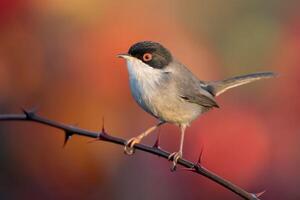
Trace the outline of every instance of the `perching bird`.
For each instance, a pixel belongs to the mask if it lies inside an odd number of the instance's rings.
[[[185,130],[187,126],[200,115],[214,108],[220,108],[215,99],[215,97],[229,89],[235,87],[261,79],[274,77],[274,73],[268,72],[255,73],[231,78],[219,81],[201,81],[184,65],[174,58],[170,51],[160,44],[155,42],[147,41],[142,41],[131,46],[127,54],[119,54],[118,56],[126,60],[128,69],[131,92],[136,102],[147,112],[159,120],[159,123],[151,127],[141,134],[128,140],[124,149],[125,153],[132,154],[134,145],[142,140],[146,136],[156,129],[161,125],[165,123],[171,123],[181,127],[181,135],[179,151],[172,153],[168,158],[173,161],[172,169],[175,169],[177,162],[182,156]]]

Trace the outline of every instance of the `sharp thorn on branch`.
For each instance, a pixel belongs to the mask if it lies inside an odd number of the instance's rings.
[[[258,198],[263,195],[266,191],[267,190],[262,190],[264,191],[254,194],[253,195],[257,198]]]
[[[105,133],[105,121],[103,116],[102,119],[102,133]]]
[[[63,146],[63,149],[71,138],[74,133],[67,131],[65,131],[65,136]]]
[[[110,135],[106,132],[105,128],[105,124],[104,117],[102,117],[102,129],[100,133],[98,134],[98,138],[94,141],[101,140],[106,140],[106,136]]]
[[[201,148],[197,162],[197,165],[201,165],[202,164],[203,152],[203,148],[204,150],[203,145]]]
[[[24,113],[27,119],[32,119],[34,116],[37,110],[36,106],[35,108],[29,109],[21,108],[23,113]]]

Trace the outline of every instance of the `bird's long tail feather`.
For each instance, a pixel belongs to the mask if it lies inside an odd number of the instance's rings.
[[[213,81],[208,83],[210,86],[214,95],[217,96],[221,94],[229,89],[242,85],[255,81],[262,79],[271,78],[276,76],[276,74],[272,72],[260,72],[258,73],[249,74],[235,77],[234,77],[219,81]]]

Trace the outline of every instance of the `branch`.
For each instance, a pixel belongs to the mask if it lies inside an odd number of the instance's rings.
[[[65,132],[65,138],[64,145],[66,144],[69,138],[73,135],[77,135],[84,136],[97,139],[97,140],[102,141],[113,143],[124,146],[127,140],[121,138],[110,135],[103,128],[101,132],[96,132],[90,131],[69,125],[58,122],[42,117],[38,115],[33,111],[22,110],[24,114],[4,114],[0,115],[0,121],[30,121],[42,124],[56,128],[61,130]],[[259,200],[259,196],[263,194],[263,192],[256,194],[250,193],[241,188],[236,185],[212,172],[205,168],[201,164],[201,158],[202,154],[201,152],[198,162],[194,163],[190,161],[183,159],[178,159],[178,164],[184,167],[185,170],[190,171],[203,176],[222,186],[246,200]],[[162,149],[158,145],[157,141],[154,146],[150,146],[142,144],[134,144],[135,149],[159,156],[168,159],[170,153]]]

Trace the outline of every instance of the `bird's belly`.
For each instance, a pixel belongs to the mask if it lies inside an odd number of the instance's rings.
[[[190,103],[183,100],[178,96],[173,96],[171,97],[166,94],[157,99],[154,100],[153,103],[157,111],[157,114],[159,118],[165,121],[176,124],[184,124],[189,125],[191,121],[195,120],[202,112],[203,111],[202,107],[196,104]]]
[[[144,110],[160,120],[176,124],[188,124],[195,119],[202,113],[204,109],[200,105],[192,103],[187,102],[181,98],[177,94],[170,92],[173,91],[171,88],[166,89],[149,87],[147,85],[138,83],[135,79],[130,79],[131,92],[135,100]]]

